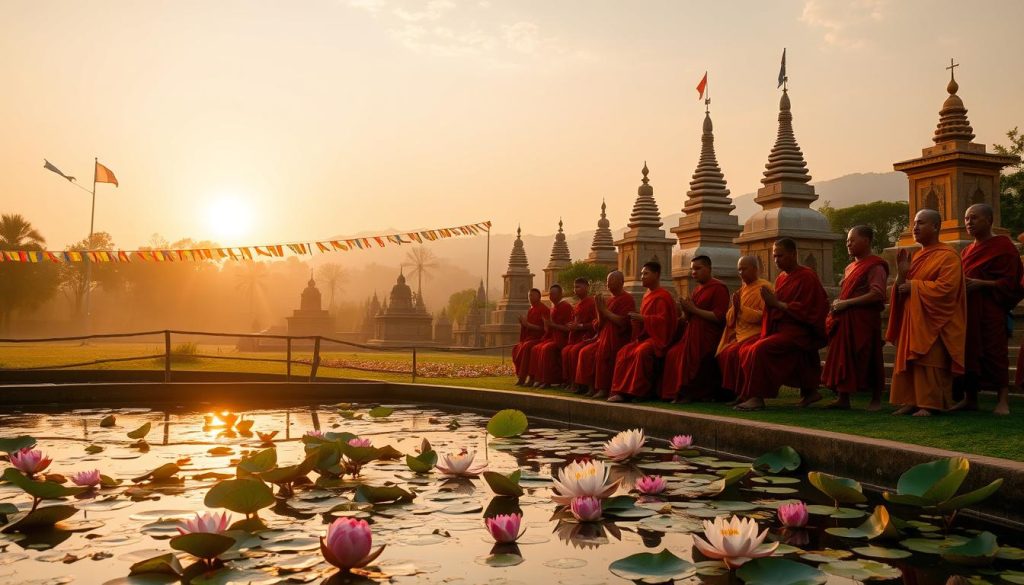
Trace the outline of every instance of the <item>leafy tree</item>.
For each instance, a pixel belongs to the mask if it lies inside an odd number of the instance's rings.
[[[111,292],[120,291],[123,287],[124,280],[119,264],[115,263],[92,263],[88,261],[63,263],[59,265],[59,275],[60,287],[68,300],[72,305],[75,316],[80,315],[87,290],[91,291],[99,287]],[[109,251],[114,249],[114,243],[110,234],[106,232],[95,232],[90,240],[86,238],[68,247],[69,251],[79,251],[92,250]]]
[[[1000,201],[1001,225],[1010,230],[1011,234],[1019,234],[1024,231],[1024,165],[1020,163],[1011,166],[1001,177],[1000,186]],[[993,149],[1000,154],[1007,155],[1024,156],[1024,134],[1016,127],[1006,133],[1010,141],[1009,146],[996,144]]]
[[[0,332],[8,333],[13,312],[20,310],[32,310],[50,298],[57,291],[57,266],[50,262],[38,263],[10,262],[0,262]],[[45,243],[44,237],[20,214],[3,214],[0,218],[0,250],[14,250],[37,251],[42,250]]]
[[[607,266],[593,264],[583,261],[575,261],[568,267],[558,273],[558,283],[562,286],[566,295],[571,297],[575,279],[580,277],[585,278],[591,283],[592,287],[596,284],[603,284],[610,270]]]
[[[467,315],[476,302],[478,289],[472,288],[468,288],[457,292],[450,295],[447,307],[447,313],[448,317],[452,323],[458,322],[460,325],[464,324]],[[495,308],[496,304],[493,302],[488,302],[486,307],[482,307],[485,311],[489,311]]]
[[[843,239],[834,243],[833,258],[834,273],[837,284],[841,278],[844,270],[850,261],[845,245],[845,234],[854,225],[869,225],[875,230],[873,249],[878,254],[886,248],[894,246],[900,235],[909,225],[909,203],[904,201],[878,201],[836,209],[827,200],[818,210],[829,220],[833,232],[844,235]]]

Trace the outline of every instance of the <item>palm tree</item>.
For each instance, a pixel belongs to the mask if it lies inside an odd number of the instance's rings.
[[[329,307],[333,310],[335,306],[335,294],[342,289],[342,284],[345,274],[343,267],[337,263],[329,263],[321,266],[317,269],[317,274],[322,284],[327,287],[329,294]]]
[[[46,240],[21,214],[3,214],[0,218],[0,249],[7,250],[41,250]]]
[[[0,332],[5,333],[9,331],[12,315],[17,310],[32,309],[39,306],[56,291],[56,266],[50,263],[23,263],[5,262],[0,265]],[[0,250],[17,250],[38,251],[43,249],[45,238],[20,214],[3,214],[0,218]]]
[[[417,295],[422,299],[422,280],[424,276],[430,278],[434,269],[439,266],[436,255],[432,251],[427,248],[421,246],[413,249],[407,253],[406,262],[402,265],[411,267],[410,275],[417,277]]]
[[[249,311],[250,318],[253,325],[253,330],[258,329],[258,325],[254,311],[254,303],[256,295],[265,290],[268,273],[266,263],[249,260],[242,262],[242,271],[235,275],[235,288],[244,294],[248,297]]]

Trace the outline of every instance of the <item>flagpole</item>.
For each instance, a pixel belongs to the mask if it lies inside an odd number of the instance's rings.
[[[487,231],[486,248],[485,273],[484,308],[484,322],[485,324],[489,322],[489,314],[488,301],[489,297],[490,275],[489,267],[490,253],[490,245],[491,227],[488,227]]]
[[[86,253],[85,299],[84,297],[85,311],[85,323],[86,335],[91,334],[91,317],[90,308],[91,286],[91,272],[92,260]],[[96,172],[98,161],[98,157],[94,158],[94,180],[91,194],[92,196],[89,235],[86,246],[86,250],[90,249],[93,244],[92,240],[94,235],[95,201],[96,189]]]

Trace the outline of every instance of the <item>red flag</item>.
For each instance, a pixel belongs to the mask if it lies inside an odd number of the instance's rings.
[[[699,93],[699,99],[703,99],[707,85],[708,75],[706,71],[702,79],[696,87],[696,89]]]
[[[98,162],[98,159],[95,164],[95,170],[94,181],[97,183],[111,183],[118,187],[118,182],[114,174],[110,169]]]

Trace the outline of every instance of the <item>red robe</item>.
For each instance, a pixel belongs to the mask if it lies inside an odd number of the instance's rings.
[[[541,341],[531,351],[530,372],[535,382],[543,384],[557,384],[561,382],[562,369],[560,364],[561,350],[567,342],[569,333],[550,326]],[[550,319],[554,324],[566,326],[571,320],[573,313],[573,305],[563,300],[551,308]]]
[[[1024,271],[1020,257],[1012,241],[1007,236],[995,236],[979,243],[975,241],[962,250],[961,254],[964,276],[968,278],[998,281],[994,288],[980,288],[967,293],[967,315],[965,353],[965,388],[986,391],[996,391],[1008,386],[1008,314],[1024,297],[1021,281]]]
[[[743,388],[740,392],[740,399],[745,400],[753,397],[775,398],[782,384],[803,389],[817,388],[822,374],[818,350],[826,345],[825,321],[829,308],[827,295],[816,273],[808,267],[799,266],[792,271],[780,274],[775,283],[776,297],[789,307],[784,311],[766,307],[763,318],[761,338],[743,351],[740,356]]]
[[[858,391],[882,390],[885,386],[881,313],[885,308],[884,300],[874,303],[849,308],[837,313],[829,313],[825,325],[828,338],[828,353],[822,375],[821,384],[840,393],[852,393]],[[872,289],[870,280],[876,269],[884,272],[881,292],[885,298],[884,282],[888,275],[888,265],[882,258],[872,255],[848,265],[839,295],[840,301],[866,295]]]
[[[642,320],[639,325],[634,321],[634,339],[617,353],[614,369],[611,391],[641,398],[647,396],[655,382],[655,359],[663,356],[674,335],[678,319],[678,309],[672,295],[662,287],[645,294],[641,304]]]
[[[695,290],[692,299],[697,308],[712,311],[717,319],[717,324],[696,316],[688,319],[684,332],[680,340],[667,351],[661,390],[661,398],[671,401],[681,395],[691,399],[702,400],[713,399],[721,387],[721,374],[715,355],[723,332],[725,319],[730,303],[728,288],[719,280],[713,278]]]
[[[570,332],[566,346],[561,349],[562,379],[565,382],[573,382],[575,375],[579,352],[588,344],[594,341],[595,324],[597,317],[596,300],[591,296],[587,296],[576,304],[573,308],[573,317],[572,322],[582,326]]]
[[[521,325],[519,342],[513,347],[512,358],[516,374],[521,378],[528,376],[531,351],[536,344],[540,342],[544,334],[543,330],[533,330]],[[539,302],[535,305],[531,306],[526,315],[527,322],[534,325],[543,326],[543,320],[549,317],[550,309],[544,304]]]
[[[626,316],[626,321],[617,325],[598,317],[598,334],[595,342],[584,347],[579,353],[575,380],[577,384],[585,385],[593,389],[606,392],[611,389],[612,377],[616,355],[621,348],[630,340],[631,328],[628,313],[635,311],[635,301],[632,295],[624,291],[608,300],[606,309],[615,315]]]

